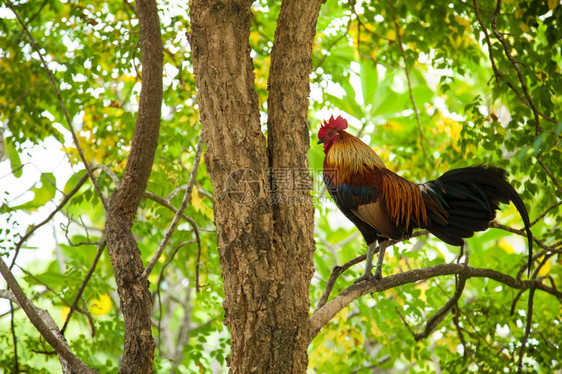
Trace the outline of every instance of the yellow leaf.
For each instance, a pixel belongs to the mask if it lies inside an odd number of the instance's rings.
[[[395,40],[396,38],[396,32],[393,30],[389,30],[386,36],[388,38],[386,39]]]
[[[415,288],[419,289],[421,292],[419,298],[420,299],[425,302],[426,300],[426,295],[425,293],[428,288],[429,290],[429,286],[427,283],[423,282],[416,285]]]
[[[90,311],[92,315],[99,316],[108,314],[110,311],[112,306],[112,302],[111,299],[108,294],[103,294],[97,299],[93,300],[91,304],[90,305]]]
[[[202,213],[206,216],[211,219],[213,219],[213,210],[203,202],[203,197],[200,196],[197,191],[195,187],[192,191],[191,198],[191,202],[194,208],[198,211]]]
[[[395,131],[399,131],[403,130],[404,126],[399,122],[397,121],[391,120],[383,124],[385,130]]]
[[[548,0],[548,4],[549,10],[553,10],[558,4],[558,0]]]
[[[513,247],[508,241],[504,239],[500,239],[498,242],[498,246],[503,249],[506,253],[511,254],[515,253],[514,252]]]
[[[70,311],[70,308],[65,306],[64,305],[61,309],[61,319],[65,321]]]
[[[502,126],[500,125],[496,127],[496,131],[499,135],[504,136],[506,133],[506,129]]]
[[[539,272],[538,275],[539,276],[546,276],[549,272],[551,268],[551,266],[550,261],[547,261],[542,267]],[[544,258],[544,256],[543,256],[539,259],[539,263],[541,263]]]
[[[520,26],[521,30],[524,32],[529,32],[530,30],[529,26],[526,23],[522,22],[521,21]]]
[[[250,38],[254,44],[257,44],[259,40],[259,33],[256,31],[252,32],[251,31]]]
[[[202,207],[206,204],[203,203],[203,200],[199,195],[196,188],[193,188],[191,195],[191,202],[193,206],[197,211],[201,211],[202,212],[204,208]]]

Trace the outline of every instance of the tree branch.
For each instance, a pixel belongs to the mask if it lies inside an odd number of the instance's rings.
[[[15,312],[14,303],[11,299],[10,302],[10,327],[12,338],[13,349],[14,357],[14,371],[17,372],[19,371],[19,364],[18,351],[17,338],[15,330]],[[62,361],[61,363],[61,367],[63,365]],[[10,291],[6,290],[8,291],[6,292],[12,292]]]
[[[463,293],[467,278],[464,274],[457,275],[455,292],[451,298],[447,302],[447,303],[428,319],[424,331],[420,333],[414,333],[412,329],[409,326],[407,322],[398,309],[397,310],[398,314],[414,337],[415,340],[418,341],[427,338],[455,305],[458,305],[458,301]],[[468,266],[469,255],[468,246],[466,243],[462,247],[464,255],[464,266]]]
[[[108,251],[113,267],[125,324],[125,334],[122,363],[120,373],[149,374],[153,373],[154,343],[151,318],[152,304],[148,281],[142,275],[144,266],[137,242],[132,232],[132,227],[137,210],[147,186],[158,144],[163,88],[163,52],[160,21],[155,0],[136,0],[140,34],[140,42],[142,57],[142,82],[135,130],[127,163],[120,186],[111,197],[110,208],[107,212],[105,229]]]
[[[191,240],[183,242],[176,246],[171,255],[167,258],[166,262],[162,265],[158,279],[156,293],[158,300],[159,315],[157,322],[157,326],[159,341],[158,340],[159,345],[159,349],[161,352],[160,344],[162,337],[162,332],[161,328],[162,320],[161,315],[162,317],[162,307],[161,292],[160,294],[161,288],[161,282],[165,279],[164,275],[164,271],[167,267],[173,260],[178,251],[184,246],[191,244],[195,242],[195,240]],[[198,280],[197,276],[195,280]]]
[[[32,226],[18,242],[15,247],[13,259],[10,266],[10,271],[15,264],[20,250],[23,245],[31,236],[35,231],[50,221],[66,204],[78,191],[86,181],[88,179],[88,175],[86,173],[78,182],[76,186],[67,194],[63,198],[54,210],[42,221],[39,224]]]
[[[330,54],[331,49],[341,40],[348,35],[352,22],[352,18],[350,17],[346,26],[345,32],[340,35],[333,40],[330,44],[325,51],[321,60],[316,64],[315,68],[320,68]]]
[[[83,153],[67,110],[54,76],[50,69],[49,69],[41,51],[31,34],[27,26],[16,11],[14,6],[11,0],[7,0],[8,5],[17,18],[28,37],[32,45],[40,59],[44,69],[48,75],[51,83],[54,89],[65,118],[68,127],[71,133],[75,147],[91,181],[102,204],[106,213],[108,210],[108,205],[94,176],[91,168]]]
[[[515,94],[522,103],[527,107],[531,108],[530,103],[526,100],[515,86],[497,69],[494,58],[492,45],[488,31],[480,15],[480,11],[477,5],[477,0],[473,0],[473,4],[472,8],[474,9],[476,17],[482,29],[488,49],[490,60],[496,81],[499,85],[500,80],[504,82]],[[537,110],[537,113],[542,117],[548,121],[553,123],[557,123],[555,119],[550,118]],[[489,13],[496,14],[493,12],[487,12]],[[463,2],[463,4],[469,5],[467,4]]]
[[[355,284],[345,289],[337,296],[322,307],[314,312],[311,318],[312,333],[310,337],[311,339],[316,336],[322,327],[338,313],[349,304],[360,297],[369,293],[380,292],[406,284],[439,276],[459,274],[467,278],[478,277],[488,278],[504,284],[515,289],[528,289],[533,287],[544,291],[554,296],[562,303],[562,293],[556,289],[543,284],[542,279],[520,280],[491,269],[469,267],[462,264],[443,264],[392,275],[375,282],[363,281]]]
[[[203,137],[201,136],[198,142],[193,165],[188,184],[186,187],[184,196],[180,206],[177,210],[170,226],[166,232],[163,239],[154,255],[142,273],[143,278],[147,279],[164,250],[166,245],[171,237],[177,226],[187,205],[191,198],[191,194],[195,181],[202,153],[203,145]],[[197,286],[197,291],[198,289],[198,283]]]
[[[527,313],[526,319],[526,323],[524,335],[521,342],[521,346],[519,354],[518,367],[518,373],[522,373],[522,363],[526,347],[526,344],[531,331],[532,321],[533,308],[533,304],[535,289],[534,287],[531,287],[529,295]]]
[[[490,223],[490,227],[499,229],[522,236],[526,238],[527,236],[526,232],[523,230],[515,229],[505,225],[504,225],[494,221]],[[532,236],[533,241],[542,248],[546,250],[552,250],[556,247],[554,246],[549,246],[538,239],[534,236]],[[535,256],[532,257],[535,258]]]
[[[200,237],[199,228],[196,221],[191,217],[182,212],[181,217],[190,224],[193,230],[198,249],[196,269],[196,287],[199,287],[199,270],[200,264],[199,262],[201,250],[202,250]],[[172,192],[166,199],[153,193],[145,190],[144,197],[145,197],[160,204],[175,213],[179,210],[173,206],[169,201]]]
[[[339,276],[348,269],[353,266],[366,260],[366,254],[363,255],[359,256],[354,259],[349,261],[343,265],[334,267],[323,294],[319,300],[316,307],[316,311],[325,305],[332,291],[336,281]],[[415,237],[426,235],[428,234],[428,230],[422,230],[414,232],[409,238],[407,238],[396,240],[390,240],[388,244],[390,246],[397,244],[397,243],[405,241]],[[377,246],[374,253],[378,253],[379,249]]]
[[[496,9],[492,17],[491,27],[494,34],[503,47],[506,56],[515,69],[523,91],[528,103],[528,105],[531,109],[533,113],[535,132],[535,137],[538,138],[542,130],[540,127],[540,113],[535,104],[531,96],[524,77],[518,62],[515,59],[511,53],[510,47],[499,31],[497,29],[497,18],[501,10],[501,0],[497,0],[496,4]],[[536,154],[537,161],[549,177],[561,195],[562,193],[562,187],[548,167],[543,163],[541,153],[537,149]],[[556,123],[555,119],[550,122]]]
[[[0,272],[8,285],[12,291],[14,299],[12,301],[17,302],[26,314],[30,321],[44,338],[67,363],[78,373],[98,373],[89,367],[71,352],[64,338],[54,323],[47,322],[49,319],[52,320],[46,311],[41,311],[33,305],[26,296],[19,284],[10,271],[8,267],[0,256]],[[9,296],[8,291],[3,291],[4,297]],[[62,364],[64,368],[64,363],[60,363]]]
[[[410,327],[407,322],[398,309],[396,310],[402,320],[414,337],[415,340],[418,341],[427,338],[435,329],[438,325],[445,317],[454,306],[457,305],[458,301],[460,298],[464,289],[466,282],[466,277],[461,273],[458,277],[456,284],[457,283],[454,295],[449,299],[445,305],[441,308],[433,315],[429,318],[427,322],[423,332],[415,333]]]
[[[426,151],[424,144],[427,140],[424,135],[423,128],[421,122],[419,111],[414,98],[413,93],[411,80],[409,72],[408,63],[402,43],[402,38],[400,34],[400,28],[396,19],[396,16],[394,12],[393,0],[389,0],[389,14],[392,19],[393,24],[396,32],[397,40],[397,46],[399,50],[401,56],[404,62],[404,69],[408,85],[409,97],[413,107],[417,123],[420,137],[420,145],[422,149],[425,159],[433,163],[433,159],[429,157]]]
[[[556,208],[561,205],[562,205],[562,200],[560,200],[552,205],[548,208],[542,213],[533,221],[532,221],[530,225],[531,227],[540,221],[552,210]]]
[[[70,307],[70,309],[60,333],[64,334],[67,327],[74,310],[78,307],[78,302],[80,299],[86,286],[94,272],[98,262],[105,248],[106,244],[106,240],[104,238],[98,246],[98,251],[91,266],[78,291]]]

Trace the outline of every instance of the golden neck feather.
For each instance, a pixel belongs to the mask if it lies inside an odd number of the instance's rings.
[[[337,168],[344,171],[348,174],[362,173],[365,168],[377,167],[382,169],[386,167],[384,163],[376,153],[365,143],[356,137],[342,131],[341,136],[330,148],[326,156],[325,163],[325,167],[330,168]]]

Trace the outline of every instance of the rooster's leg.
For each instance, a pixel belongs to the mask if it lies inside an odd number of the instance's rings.
[[[359,282],[363,280],[371,280],[373,279],[372,270],[373,266],[372,262],[375,251],[377,247],[377,242],[375,241],[368,246],[368,253],[367,251],[365,270],[364,274],[355,281],[355,283]],[[377,265],[377,269],[378,267],[380,265]],[[379,279],[381,278],[376,278]]]
[[[382,279],[382,265],[386,248],[388,245],[388,240],[384,240],[379,243],[379,247],[378,260],[374,276],[375,279]],[[371,267],[372,269],[372,265],[371,263]]]

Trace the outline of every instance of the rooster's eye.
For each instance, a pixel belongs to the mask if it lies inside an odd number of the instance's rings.
[[[334,133],[332,132],[334,131],[329,131],[328,134],[329,137],[332,137]]]

